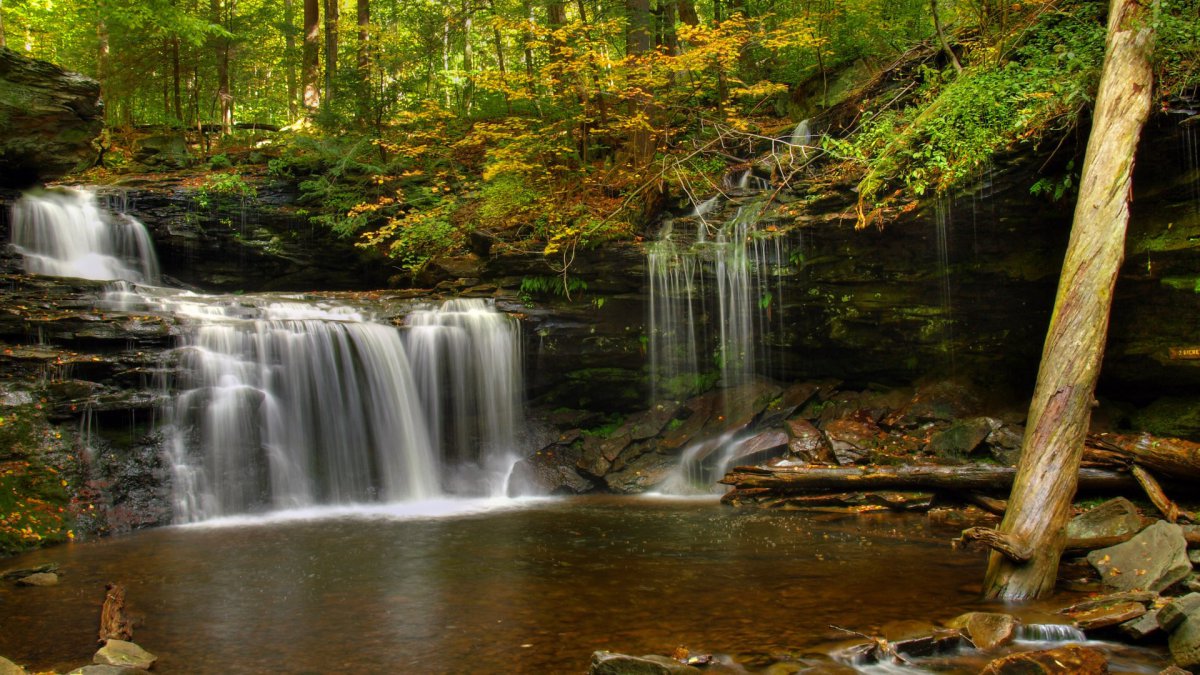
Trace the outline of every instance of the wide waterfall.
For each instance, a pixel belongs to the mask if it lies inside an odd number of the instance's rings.
[[[92,191],[63,188],[26,193],[13,204],[11,235],[13,245],[24,257],[26,271],[32,274],[100,280],[123,280],[141,283],[157,283],[159,274],[158,265],[152,243],[143,224],[132,217],[122,213],[112,214],[99,206],[96,195]]]
[[[167,423],[175,472],[176,518],[186,522],[241,513],[319,505],[422,500],[444,496],[501,496],[515,453],[521,417],[521,374],[517,323],[479,300],[452,300],[437,309],[414,311],[405,330],[375,322],[350,307],[276,302],[249,311],[244,302],[224,304],[196,303],[194,297],[178,309],[198,322],[178,350],[181,376]]]

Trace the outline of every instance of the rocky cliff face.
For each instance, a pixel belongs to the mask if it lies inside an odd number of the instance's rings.
[[[100,155],[93,142],[100,133],[104,121],[99,83],[81,75],[66,71],[51,63],[27,58],[12,50],[0,48],[0,187],[20,188],[60,177],[72,171],[90,167]]]

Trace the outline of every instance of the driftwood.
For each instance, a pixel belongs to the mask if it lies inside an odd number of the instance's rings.
[[[961,492],[1003,492],[1010,489],[1016,472],[1012,467],[977,464],[957,466],[927,465],[850,467],[804,466],[764,468],[747,466],[735,468],[720,481],[741,490],[753,488],[768,488],[779,492],[885,490],[943,490]],[[1084,468],[1079,471],[1080,490],[1115,491],[1137,488],[1137,483],[1131,476],[1106,469]]]
[[[1194,521],[1195,517],[1191,512],[1181,509],[1172,501],[1167,496],[1161,486],[1151,473],[1140,465],[1136,464],[1131,469],[1132,474],[1145,491],[1149,499],[1162,514],[1167,521],[1174,523],[1181,519],[1190,522]]]
[[[752,488],[743,490],[733,490],[722,496],[722,502],[734,506],[751,505],[761,508],[785,510],[812,509],[834,509],[860,511],[877,510],[908,511],[925,511],[931,507],[934,496],[931,492],[907,492],[885,491],[861,492],[838,492],[806,495],[782,494],[768,488]]]
[[[110,639],[115,639],[127,641],[131,640],[133,633],[133,624],[125,610],[125,590],[123,586],[111,583],[106,585],[106,596],[102,607],[100,619],[99,640],[102,643]]]

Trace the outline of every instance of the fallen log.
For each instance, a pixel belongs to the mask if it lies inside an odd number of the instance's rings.
[[[907,490],[931,490],[993,492],[1006,493],[1011,487],[1016,471],[1013,467],[978,464],[957,466],[929,465],[847,467],[810,466],[769,467],[737,466],[718,482],[743,490],[750,488],[766,488],[781,492],[795,492],[825,490],[850,491]],[[1138,484],[1130,475],[1104,469],[1086,468],[1079,471],[1079,490],[1084,491],[1118,491],[1138,488]]]
[[[1156,437],[1148,434],[1119,434],[1106,433],[1089,435],[1085,447],[1085,459],[1110,466],[1119,465],[1128,466],[1135,463],[1153,471],[1160,477],[1182,479],[1200,479],[1200,443],[1181,439]]]
[[[837,509],[857,512],[879,510],[904,511],[927,511],[932,505],[934,494],[929,492],[906,492],[886,491],[864,492],[841,492],[805,495],[781,494],[771,489],[752,488],[744,490],[731,490],[722,497],[722,503],[734,506],[754,506],[767,509],[788,510],[804,510]]]

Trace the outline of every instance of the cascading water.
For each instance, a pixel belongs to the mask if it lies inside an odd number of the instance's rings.
[[[199,321],[178,351],[183,374],[167,420],[176,480],[176,518],[185,522],[249,512],[320,505],[425,500],[445,495],[502,496],[514,455],[521,416],[521,374],[517,323],[478,300],[457,300],[411,314],[407,330],[373,322],[351,308],[280,302],[254,309],[238,304],[196,303],[193,295],[176,310]]]
[[[361,308],[295,296],[213,296],[150,285],[159,277],[152,244],[142,225],[132,218],[107,214],[87,190],[57,190],[23,196],[12,212],[14,243],[31,273],[118,281],[106,295],[107,306],[126,311],[154,311],[176,315],[185,327],[173,356],[177,364],[162,429],[174,471],[175,517],[180,523],[253,512],[322,505],[423,500],[444,496],[504,496],[522,428],[522,374],[519,323],[480,300],[457,300],[411,313],[404,329],[375,321]]]
[[[95,193],[87,190],[58,188],[51,190],[27,193],[15,202],[12,209],[12,244],[24,257],[26,271],[32,274],[100,280],[122,280],[140,283],[157,283],[159,274],[158,265],[151,240],[143,224],[127,214],[111,214],[99,207]]]
[[[773,322],[781,319],[779,308],[783,298],[782,280],[778,274],[788,259],[782,237],[757,228],[766,203],[758,200],[738,207],[732,216],[719,224],[698,216],[694,232],[680,231],[672,220],[664,224],[658,240],[648,248],[649,301],[649,350],[653,400],[678,399],[703,390],[715,382],[728,389],[749,382],[762,362],[755,347]],[[713,439],[696,439],[705,452],[684,451],[678,476],[669,481],[668,491],[677,491],[685,485],[705,481],[688,457],[711,452]],[[720,441],[721,445],[737,443],[732,435]]]

